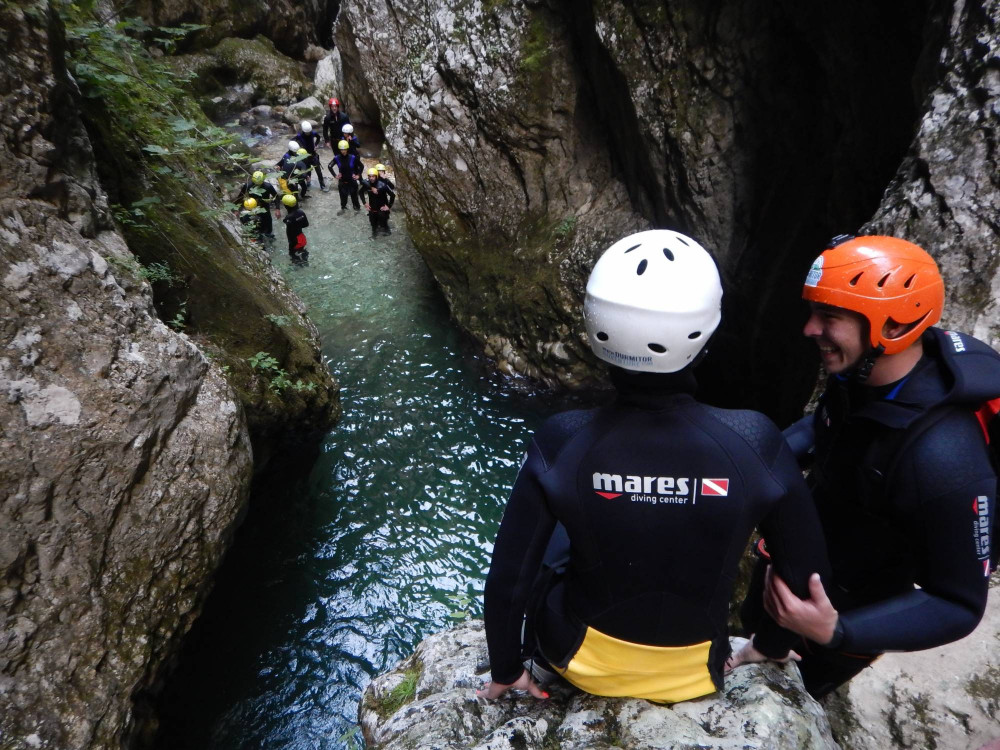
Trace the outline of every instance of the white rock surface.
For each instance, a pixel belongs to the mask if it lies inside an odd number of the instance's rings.
[[[542,702],[525,695],[508,694],[491,703],[477,698],[474,691],[488,678],[488,660],[482,621],[472,621],[423,640],[413,656],[392,672],[375,679],[367,689],[358,716],[369,748],[381,750],[460,750],[541,750],[556,747],[566,750],[596,750],[610,748],[698,748],[702,750],[769,750],[782,748],[837,749],[822,708],[805,693],[795,667],[770,665],[744,667],[727,679],[726,692],[683,703],[663,706],[636,699],[611,699],[585,694],[564,683],[547,687],[552,697]],[[398,700],[408,681],[413,685],[412,700],[391,712],[394,690]]]

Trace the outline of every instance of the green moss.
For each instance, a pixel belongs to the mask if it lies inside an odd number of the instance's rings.
[[[212,48],[198,53],[165,58],[165,62],[175,70],[191,75],[191,84],[195,92],[206,97],[221,93],[226,87],[236,83],[249,83],[253,88],[253,97],[277,103],[289,103],[307,97],[311,90],[311,84],[305,77],[298,63],[277,51],[272,42],[262,35],[251,40],[236,38],[225,38]]]
[[[1000,701],[1000,668],[992,664],[985,673],[977,675],[967,681],[965,689],[970,696],[989,702],[991,706],[997,706]]]
[[[413,659],[411,664],[403,673],[403,680],[398,684],[378,703],[368,703],[381,718],[385,719],[397,712],[401,707],[413,701],[416,696],[416,687],[423,672],[423,665],[419,660]]]
[[[545,22],[540,14],[535,13],[528,25],[522,40],[521,48],[520,69],[530,76],[536,76],[550,65],[550,48],[549,44],[550,34]]]

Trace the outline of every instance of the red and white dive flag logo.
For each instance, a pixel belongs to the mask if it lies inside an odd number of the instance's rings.
[[[728,496],[729,486],[729,478],[703,478],[701,482],[701,496],[720,496],[724,497]]]

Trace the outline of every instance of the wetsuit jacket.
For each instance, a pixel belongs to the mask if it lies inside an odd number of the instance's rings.
[[[338,176],[338,180],[342,182],[354,182],[354,175],[360,176],[363,172],[364,167],[359,157],[356,155],[348,153],[346,157],[338,153],[333,158],[328,165],[329,170],[331,175]],[[337,171],[333,170],[335,166]]]
[[[286,225],[286,236],[291,246],[293,246],[298,236],[309,224],[306,214],[302,209],[298,207],[288,213],[288,215],[282,220]]]
[[[266,208],[270,208],[277,195],[277,191],[273,185],[266,181],[259,185],[255,185],[251,179],[247,179],[235,201],[240,207],[246,197],[252,197],[256,199],[259,205]]]
[[[324,141],[329,142],[335,147],[337,142],[341,139],[343,126],[351,122],[346,112],[340,111],[335,114],[329,106],[323,120],[323,137]]]
[[[759,523],[770,544],[773,534],[781,551],[770,548],[776,567],[793,589],[806,596],[808,575],[826,570],[824,545],[812,502],[795,460],[777,428],[762,413],[716,409],[694,400],[691,376],[638,374],[611,368],[619,396],[612,406],[593,410],[565,412],[548,420],[533,438],[516,481],[499,530],[485,590],[485,621],[493,680],[509,685],[523,672],[519,649],[525,603],[556,520],[565,525],[571,542],[570,562],[563,584],[554,589],[537,627],[542,652],[557,668],[567,665],[590,627],[622,641],[657,646],[682,646],[711,643],[707,666],[716,687],[722,687],[722,667],[730,651],[727,636],[727,611],[737,567],[752,531]]]
[[[1000,395],[1000,355],[973,337],[932,328],[923,335],[924,357],[901,381],[881,387],[867,387],[842,377],[832,376],[810,422],[815,436],[815,463],[809,478],[829,550],[835,585],[826,589],[839,613],[844,635],[837,648],[843,651],[871,654],[887,650],[918,650],[953,641],[970,633],[982,618],[987,596],[991,528],[996,497],[996,481],[981,428],[973,412],[982,402]],[[908,442],[901,432],[922,420],[932,420]],[[810,442],[798,428],[795,442],[805,448]],[[885,446],[898,448],[890,459]]]
[[[394,204],[395,195],[380,179],[373,184],[368,180],[364,180],[361,187],[360,196],[363,203],[367,201],[371,211],[379,211],[384,206],[390,207]],[[375,191],[371,190],[374,186]]]
[[[320,135],[314,132],[305,133],[300,130],[294,137],[293,139],[312,156],[315,156],[317,143],[320,139]]]

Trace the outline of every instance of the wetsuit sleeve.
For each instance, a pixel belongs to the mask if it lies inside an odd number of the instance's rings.
[[[520,658],[521,632],[527,600],[556,521],[547,505],[539,479],[545,468],[543,457],[534,439],[511,492],[495,542],[490,570],[485,585],[484,619],[493,681],[507,685],[517,680],[524,670]]]
[[[784,580],[795,595],[804,599],[809,597],[808,580],[813,573],[819,573],[823,581],[830,581],[831,577],[825,542],[815,505],[789,446],[783,439],[770,472],[785,492],[760,523],[760,530],[765,539],[775,573]],[[783,658],[798,638],[795,634],[778,626],[769,616],[764,615],[754,639],[754,645],[759,651],[772,658]]]
[[[921,437],[900,463],[892,478],[900,484],[892,494],[900,499],[910,535],[920,589],[841,614],[844,637],[840,649],[868,653],[892,650],[918,650],[938,646],[964,637],[975,629],[985,610],[989,580],[987,575],[990,545],[990,533],[996,498],[996,480],[979,427],[972,415],[958,414],[943,420]]]
[[[309,226],[309,222],[307,216],[303,212],[301,222],[300,229],[303,229]]]
[[[337,177],[337,174],[334,168],[336,163],[335,159],[331,159],[328,165],[328,169],[332,177]]]
[[[782,432],[799,466],[804,466],[811,463],[815,441],[814,424],[815,414],[809,414],[792,424]]]

